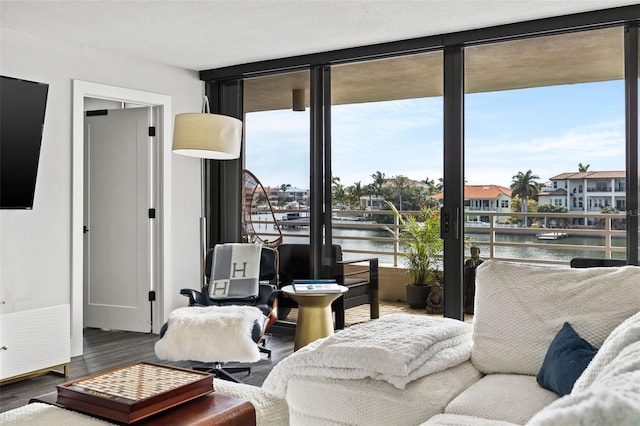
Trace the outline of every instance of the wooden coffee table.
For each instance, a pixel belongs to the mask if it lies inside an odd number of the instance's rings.
[[[256,416],[255,409],[250,402],[212,392],[208,394],[134,423],[134,425],[165,425],[169,426],[205,425],[238,426],[256,426]],[[45,403],[63,408],[69,408],[57,403],[57,391],[31,398],[30,403],[35,402]]]

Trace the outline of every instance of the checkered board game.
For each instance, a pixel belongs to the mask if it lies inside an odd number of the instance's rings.
[[[141,362],[101,373],[58,386],[58,403],[77,410],[126,423],[130,423],[213,391],[213,378],[211,374],[157,364]]]

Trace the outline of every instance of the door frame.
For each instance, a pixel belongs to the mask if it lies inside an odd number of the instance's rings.
[[[71,230],[71,357],[83,354],[83,298],[84,238],[83,234],[84,210],[84,106],[85,98],[91,98],[134,103],[157,108],[159,116],[156,131],[159,152],[158,189],[159,196],[157,208],[159,254],[158,258],[156,300],[153,316],[153,332],[158,333],[166,312],[170,311],[170,298],[166,297],[165,289],[171,276],[171,153],[172,115],[171,96],[78,80],[73,80],[72,111],[72,143]]]

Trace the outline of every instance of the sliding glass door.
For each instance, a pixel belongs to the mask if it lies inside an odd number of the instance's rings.
[[[626,240],[627,191],[625,177],[625,93],[622,26],[483,45],[465,49],[465,229],[467,236],[478,244],[483,257],[531,262],[567,264],[572,257],[626,258]]]
[[[333,236],[334,243],[340,244],[349,257],[360,257],[364,254],[377,256],[382,264],[402,266],[405,262],[403,247],[398,243],[394,217],[390,213],[391,205],[404,214],[416,214],[425,206],[438,207],[438,197],[442,189],[443,113],[442,82],[442,51],[333,66],[331,70],[331,125]]]

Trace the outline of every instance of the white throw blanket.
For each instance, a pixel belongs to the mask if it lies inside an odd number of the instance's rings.
[[[210,299],[243,298],[259,295],[259,277],[261,253],[261,244],[234,243],[216,244],[213,255],[211,278],[209,285]]]
[[[245,362],[256,362],[260,360],[260,354],[257,345],[252,339],[252,332],[255,322],[266,319],[259,308],[249,306],[211,306],[207,307],[187,307],[179,308],[171,312],[168,322],[168,328],[164,336],[155,345],[155,352],[159,359],[174,361],[187,360],[205,362],[226,362],[230,361]]]
[[[263,388],[281,395],[285,395],[288,379],[293,376],[308,376],[341,379],[355,379],[370,378],[386,381],[401,390],[410,382],[424,376],[453,367],[469,359],[471,347],[471,324],[451,319],[426,317],[406,314],[392,314],[380,319],[352,326],[329,337],[312,343],[280,362],[272,371],[263,384]]]

